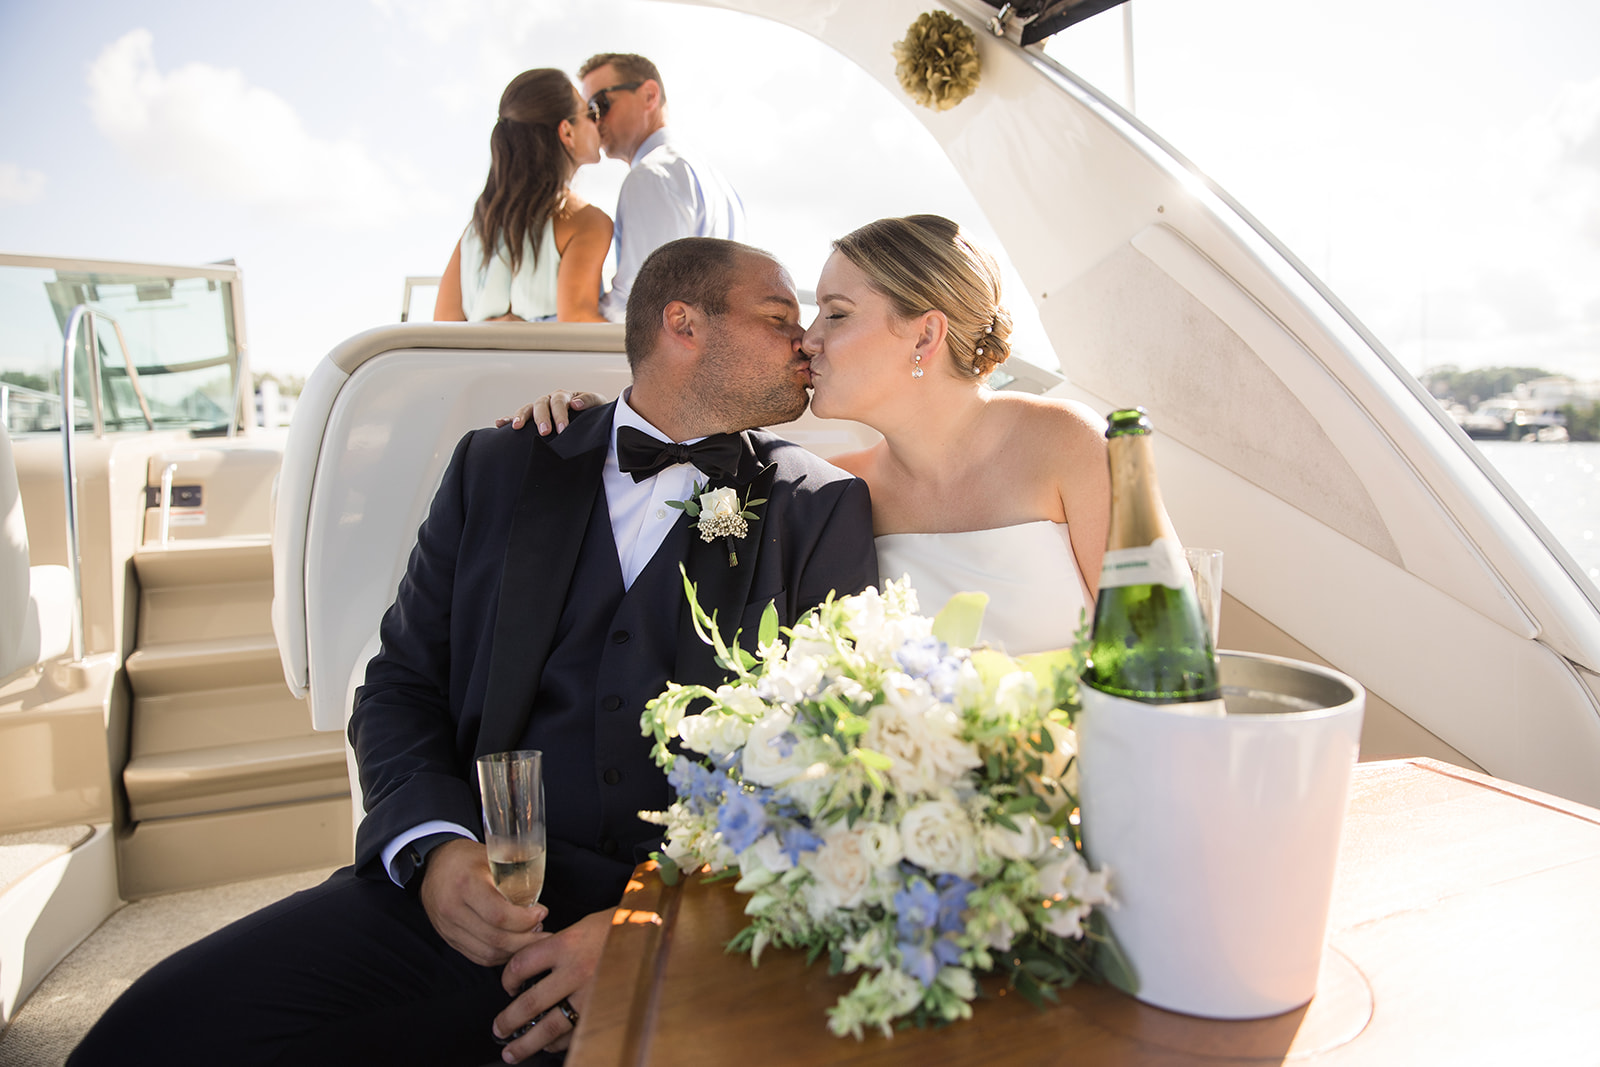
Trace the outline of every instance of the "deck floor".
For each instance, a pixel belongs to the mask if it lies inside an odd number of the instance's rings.
[[[326,878],[332,867],[204,889],[173,893],[134,902],[119,909],[59,964],[24,1004],[10,1026],[0,1033],[0,1062],[10,1067],[58,1067],[104,1010],[148,968],[179,949],[246,914]]]

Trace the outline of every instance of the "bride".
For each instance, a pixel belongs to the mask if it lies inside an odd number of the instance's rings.
[[[982,591],[990,597],[981,637],[1015,655],[1072,645],[1084,609],[1092,609],[1107,534],[1110,494],[1102,418],[1082,403],[986,389],[987,377],[1009,356],[1010,315],[1001,304],[1000,274],[993,258],[967,240],[954,222],[938,216],[920,215],[875,221],[835,241],[817,285],[818,315],[801,342],[811,361],[812,409],[819,417],[853,419],[881,432],[883,440],[862,451],[831,457],[832,462],[868,482],[881,578],[909,577],[924,612],[935,612],[953,592]],[[564,428],[567,409],[595,406],[602,397],[555,393],[521,410],[512,423],[520,427],[532,413],[541,434]]]

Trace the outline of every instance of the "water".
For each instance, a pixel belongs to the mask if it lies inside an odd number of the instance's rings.
[[[1477,441],[1476,445],[1558,539],[1596,586],[1600,586],[1600,442],[1548,443],[1521,443],[1498,441]]]

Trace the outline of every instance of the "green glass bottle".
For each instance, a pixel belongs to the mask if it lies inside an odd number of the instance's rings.
[[[1108,543],[1099,583],[1090,648],[1081,680],[1106,694],[1151,704],[1172,705],[1172,710],[1199,715],[1223,715],[1216,661],[1208,626],[1204,623],[1181,545],[1164,508],[1155,473],[1151,424],[1142,407],[1112,412],[1106,432],[1112,494]]]

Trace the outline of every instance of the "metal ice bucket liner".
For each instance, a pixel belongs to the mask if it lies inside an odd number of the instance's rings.
[[[1107,917],[1140,982],[1138,999],[1168,1010],[1215,1018],[1255,1018],[1281,1013],[1306,1003],[1315,994],[1341,831],[1359,740],[1365,693],[1360,684],[1330,668],[1278,657],[1225,650],[1218,657],[1228,715],[1214,719],[1183,715],[1081,688],[1082,711],[1078,719],[1080,799],[1086,849],[1093,865],[1110,867],[1116,904]]]

